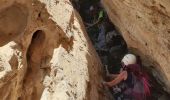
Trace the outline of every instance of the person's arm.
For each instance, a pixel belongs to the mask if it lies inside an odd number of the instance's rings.
[[[111,79],[117,78],[116,77],[120,74],[108,74],[107,76]]]
[[[114,86],[121,82],[122,81],[127,79],[127,71],[124,71],[122,72],[113,80],[109,82],[105,82],[104,84],[110,87]]]

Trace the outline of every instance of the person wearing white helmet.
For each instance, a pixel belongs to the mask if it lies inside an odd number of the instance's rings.
[[[110,87],[114,86],[121,82],[122,81],[127,79],[128,74],[126,70],[120,70],[122,71],[120,73],[116,75],[114,74],[115,75],[111,74],[109,75],[110,77],[115,78],[115,79],[110,82],[104,82],[104,85],[106,85]],[[135,64],[136,62],[136,56],[132,54],[127,54],[123,57],[122,61],[123,69],[125,69],[125,66],[128,66],[130,64]]]
[[[125,88],[123,87],[122,91],[121,91],[124,95],[126,98],[126,100],[145,100],[144,96],[144,94],[146,98],[146,95],[150,95],[149,85],[148,81],[143,74],[140,68],[140,66],[141,65],[137,64],[137,59],[135,55],[133,54],[126,54],[123,58],[121,62],[122,62],[122,69],[119,74],[115,75],[116,74],[110,74],[109,77],[113,79],[112,81],[108,82],[103,82],[104,85],[110,87],[112,87],[120,84],[118,83],[124,83],[125,87]],[[133,81],[136,80],[136,83]],[[134,88],[135,86],[135,90]],[[124,100],[124,98],[122,99]],[[138,92],[139,91],[141,92]]]
[[[123,62],[126,66],[130,64],[135,64],[136,62],[136,56],[132,54],[128,54],[124,56],[122,60],[122,64]]]
[[[123,58],[121,62],[122,62],[122,67],[125,68],[123,67],[127,66],[131,64],[135,64],[137,60],[136,61],[136,56],[132,54],[126,54]]]

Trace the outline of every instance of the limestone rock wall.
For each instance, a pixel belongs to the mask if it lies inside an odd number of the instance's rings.
[[[170,91],[170,39],[170,4],[169,0],[102,0],[102,2],[111,20],[116,26],[120,32],[121,32],[127,43],[129,48],[134,52],[142,56],[143,60],[148,67],[149,68],[153,69],[152,73],[155,77],[158,80],[164,84],[164,89],[166,89],[169,93]]]
[[[1,100],[104,100],[104,96],[102,94],[99,90],[101,79],[101,64],[99,58],[96,53],[92,46],[91,42],[90,42],[83,25],[81,19],[77,13],[73,8],[69,0],[0,0],[0,91],[0,96]]]

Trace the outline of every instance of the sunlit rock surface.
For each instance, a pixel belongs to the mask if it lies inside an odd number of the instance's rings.
[[[73,8],[69,0],[5,0],[1,0],[0,3],[0,91],[0,96],[1,100],[105,100],[103,93],[100,91],[101,73],[101,64],[99,59],[89,40],[82,24],[81,18],[79,16]]]

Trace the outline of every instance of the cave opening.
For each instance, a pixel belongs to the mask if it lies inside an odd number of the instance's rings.
[[[42,94],[42,92],[44,88],[42,81],[45,75],[44,69],[43,71],[41,68],[41,66],[44,53],[45,47],[45,38],[46,40],[45,33],[41,30],[37,30],[37,31],[33,33],[31,42],[30,43],[29,47],[27,51],[27,71],[25,75],[23,83],[24,91],[22,97],[23,100],[26,98],[32,99],[39,100]]]
[[[130,53],[134,53],[129,50],[128,51],[127,45],[123,37],[120,32],[119,32],[115,26],[110,20],[105,10],[100,2],[100,0],[70,0],[72,3],[74,7],[79,13],[82,18],[84,24],[87,32],[95,49],[99,56],[103,65],[103,71],[105,74],[103,75],[105,80],[108,81],[107,77],[106,79],[106,75],[107,73],[114,74],[118,74],[120,73],[121,65],[121,61],[125,54]],[[167,100],[166,98],[170,96],[161,88],[159,87],[162,87],[151,74],[150,75],[146,69],[147,68],[141,68],[149,75],[151,90],[151,96],[148,98],[146,99],[155,100]],[[114,94],[114,92],[113,88],[110,88],[110,91],[113,95],[115,99],[116,100],[125,100],[117,98],[117,94]],[[137,58],[140,63],[140,56],[136,55]]]

